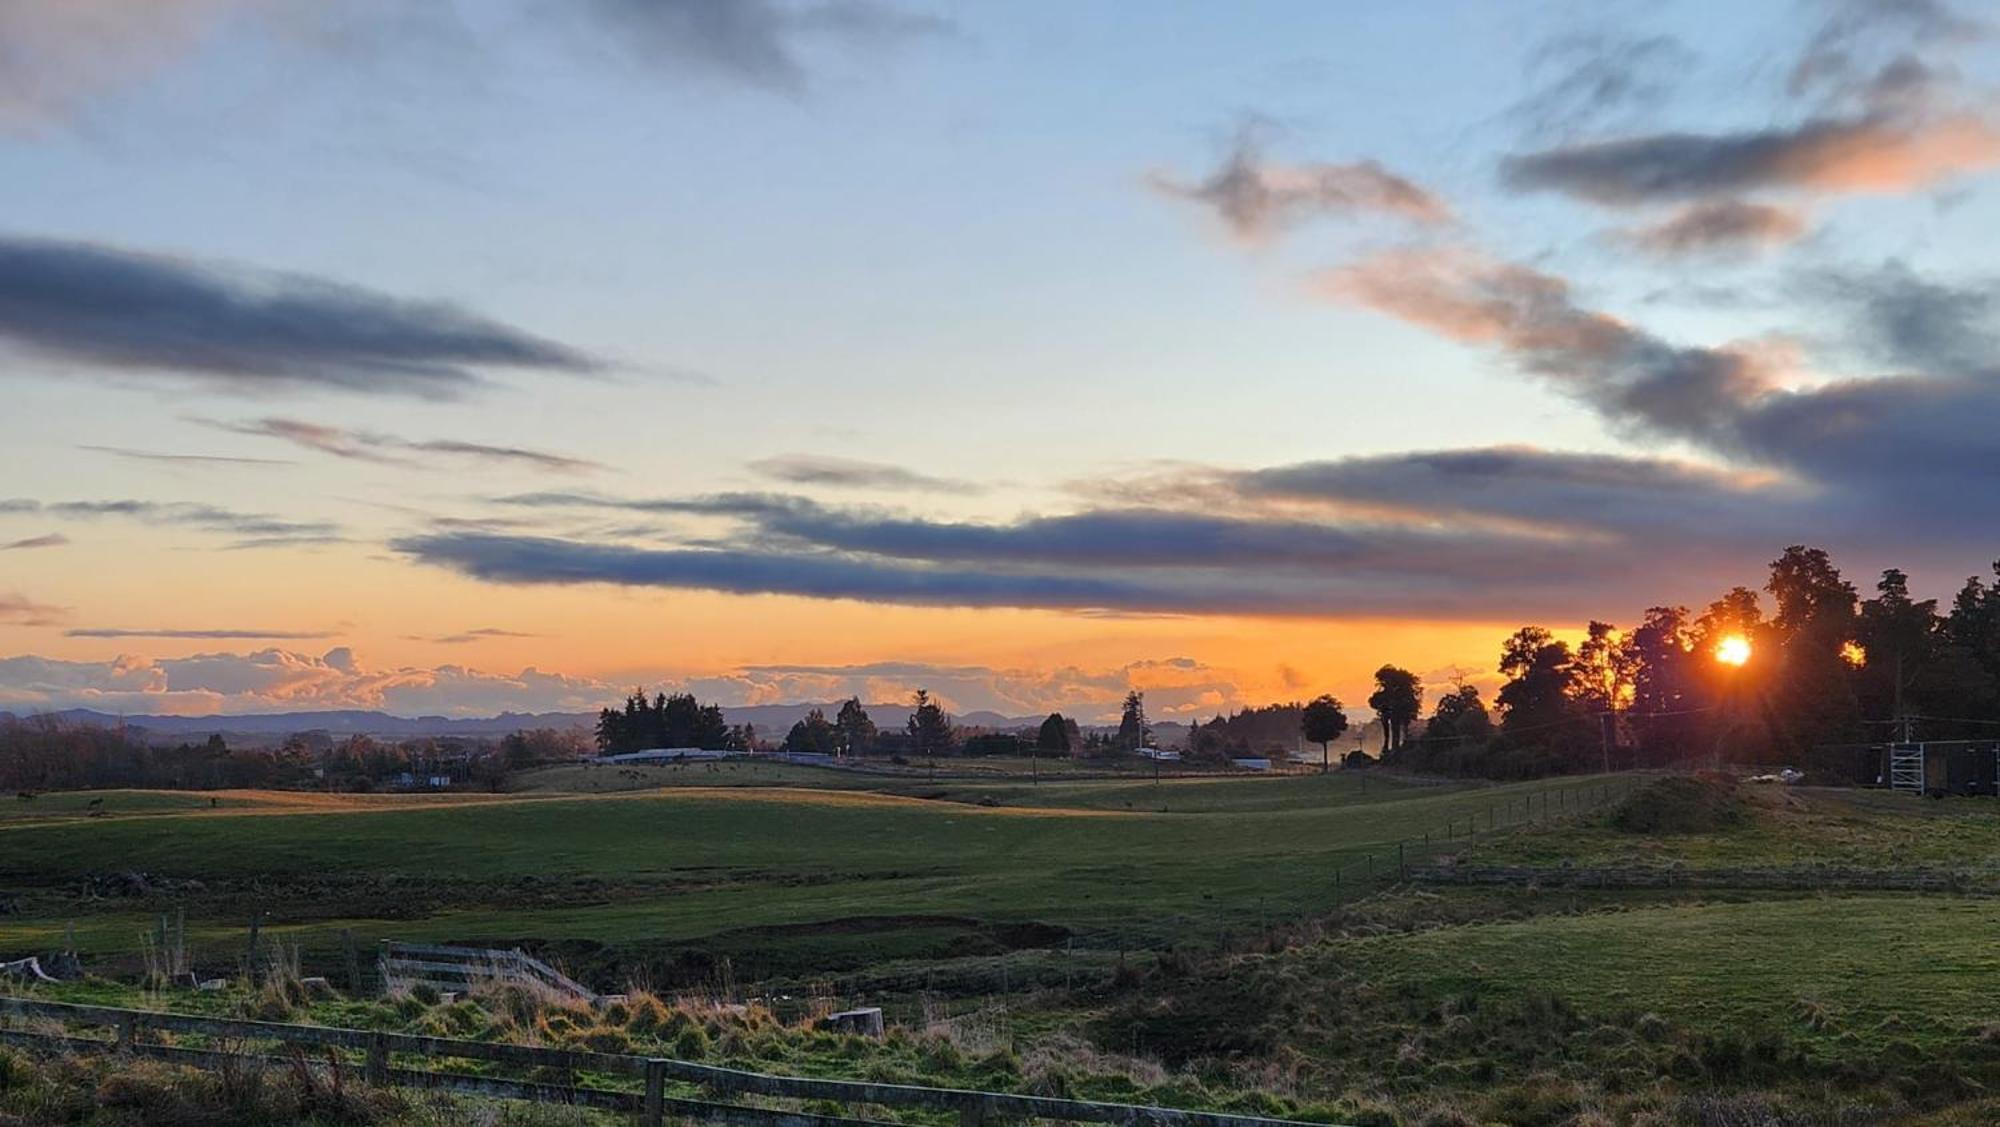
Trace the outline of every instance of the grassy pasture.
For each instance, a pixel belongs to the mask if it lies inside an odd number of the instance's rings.
[[[1651,1012],[1705,1031],[1779,1029],[1831,1053],[1869,1052],[1900,1038],[1961,1046],[1979,1029],[2000,1021],[1992,985],[2000,971],[2000,904],[1990,900],[1878,895],[1714,903],[1662,904],[1578,915],[1555,915],[1399,936],[1358,938],[1328,944],[1312,957],[1323,966],[1362,976],[1383,989],[1409,989],[1440,999],[1476,992],[1490,998],[1552,992],[1582,1011],[1606,1014]]]
[[[1744,817],[1740,825],[1699,833],[1638,834],[1620,831],[1601,818],[1554,823],[1479,842],[1466,853],[1468,863],[1555,864],[1565,861],[1587,866],[1679,864],[1690,867],[1783,867],[1819,865],[1880,869],[1927,867],[1984,873],[2000,869],[2000,802],[1981,798],[1926,800],[1884,791],[1746,786],[1737,791]]]
[[[516,793],[540,796],[617,793],[664,788],[799,788],[867,792],[959,802],[1072,809],[1098,809],[1149,812],[1215,813],[1314,808],[1371,801],[1386,801],[1468,788],[1468,784],[1419,784],[1388,776],[1354,773],[1165,777],[1157,781],[1142,771],[1090,771],[1070,763],[1061,772],[1050,772],[1044,763],[1040,782],[1032,781],[1026,761],[982,760],[976,768],[954,765],[934,778],[920,768],[863,771],[782,763],[731,760],[711,763],[621,766],[586,764],[547,768],[527,773],[518,780]]]
[[[190,931],[205,942],[224,943],[254,909],[317,949],[345,926],[362,936],[475,941],[576,940],[611,946],[681,944],[725,936],[746,955],[798,943],[786,930],[814,925],[856,948],[879,948],[885,934],[947,920],[932,953],[962,948],[965,934],[992,925],[1047,925],[1088,946],[1161,946],[1323,910],[1332,901],[1331,868],[1370,853],[1389,866],[1396,841],[1525,807],[1557,782],[1466,789],[1399,785],[1340,776],[1009,784],[934,799],[858,790],[694,783],[600,795],[423,797],[230,794],[227,806],[159,807],[145,794],[106,795],[107,817],[19,820],[0,826],[0,887],[26,891],[27,911],[0,921],[0,950],[42,947],[71,919],[87,947],[130,951],[151,907],[121,900],[65,901],[52,894],[97,874],[131,871],[204,883],[190,901]]]
[[[592,788],[591,771],[539,776],[535,788],[509,796],[216,795],[105,794],[105,817],[85,817],[86,796],[0,820],[0,887],[20,897],[17,914],[0,917],[0,955],[49,949],[71,919],[87,954],[129,958],[163,906],[185,903],[198,966],[228,965],[242,949],[249,912],[268,911],[265,933],[300,943],[320,969],[335,968],[336,936],[547,945],[574,969],[732,964],[739,980],[801,995],[828,978],[914,1022],[923,990],[977,1008],[1011,975],[1017,1045],[1056,1036],[1051,1059],[1071,1059],[1078,1038],[1198,1072],[1216,1095],[1271,1090],[1269,1061],[1297,1070],[1277,1089],[1315,1098],[1390,1099],[1419,1122],[1431,1100],[1455,1100],[1479,1122],[1557,1123],[1590,1106],[1623,1123],[1640,1110],[1674,1123],[1710,1114],[1678,1101],[1726,1091],[1749,1123],[1772,1098],[1803,1114],[1857,1097],[1894,1114],[1960,1103],[1936,1123],[1983,1121],[1969,1094],[2000,1086],[1999,900],[1938,894],[1398,887],[1336,911],[1329,872],[1367,853],[1390,865],[1395,841],[1478,819],[1483,836],[1450,847],[1471,863],[1990,867],[2000,856],[2000,806],[1792,788],[1742,787],[1740,815],[1697,833],[1616,830],[1604,807],[1575,801],[1595,780],[1437,787],[1348,775],[1209,779],[884,777],[748,763]],[[96,874],[140,870],[172,891],[140,899],[72,895]],[[1182,1053],[1228,1034],[1246,1037],[1242,1068],[1217,1072]],[[1226,930],[1248,943],[1224,956],[1190,951]],[[1025,984],[1062,988],[1078,969],[1079,993],[1030,994]],[[1259,926],[1307,916],[1319,922],[1291,933]]]

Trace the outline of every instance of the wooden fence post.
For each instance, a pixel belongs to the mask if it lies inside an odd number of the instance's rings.
[[[645,1065],[644,1113],[643,1122],[646,1127],[664,1127],[664,1087],[666,1076],[666,1060],[658,1058],[649,1058]]]
[[[344,928],[340,932],[347,977],[347,986],[350,997],[359,998],[362,991],[362,979],[358,951],[352,930]]]
[[[249,927],[244,968],[245,974],[251,984],[256,985],[259,977],[257,971],[257,950],[262,914],[262,910],[253,912]]]
[[[134,1048],[137,1038],[137,1028],[136,1017],[133,1013],[127,1012],[121,1014],[118,1019],[117,1030],[117,1048],[124,1051],[129,1051]]]
[[[1398,841],[1398,863],[1399,879],[1407,880],[1407,868],[1405,856],[1405,842]]]
[[[367,1047],[364,1068],[364,1078],[369,1085],[379,1087],[386,1086],[389,1078],[389,1057],[387,1035],[380,1031],[376,1031],[371,1034]]]

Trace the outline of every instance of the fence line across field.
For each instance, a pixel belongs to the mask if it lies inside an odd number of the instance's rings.
[[[123,1052],[213,1068],[243,1063],[352,1067],[339,1053],[359,1054],[363,1078],[375,1085],[438,1089],[497,1098],[549,1102],[636,1113],[644,1124],[657,1125],[672,1117],[757,1127],[822,1127],[873,1122],[864,1119],[668,1096],[665,1089],[669,1081],[699,1085],[714,1093],[837,1102],[850,1108],[871,1106],[956,1112],[962,1127],[975,1127],[997,1119],[1042,1119],[1139,1127],[1300,1127],[1299,1121],[983,1091],[771,1075],[671,1059],[449,1039],[377,1031],[240,1020],[0,997],[0,1042],[46,1051]],[[571,1078],[580,1073],[636,1078],[644,1087],[635,1090],[394,1067],[397,1054],[432,1060],[462,1060],[553,1072]],[[290,1056],[193,1048],[146,1041],[149,1031],[197,1035],[225,1042],[274,1042],[293,1050]],[[116,1039],[74,1036],[48,1025],[113,1028]],[[303,1056],[305,1047],[325,1053],[323,1064]],[[24,1022],[48,1023],[38,1030],[12,1027]]]
[[[1346,901],[1349,881],[1362,889],[1377,882],[1407,880],[1412,861],[1422,861],[1436,851],[1497,830],[1601,808],[1630,794],[1644,779],[1629,777],[1618,780],[1590,781],[1489,801],[1483,820],[1477,808],[1465,816],[1449,818],[1441,831],[1387,842],[1362,852],[1361,857],[1336,863],[1331,872],[1334,906],[1339,907]],[[1358,869],[1359,881],[1349,874]]]

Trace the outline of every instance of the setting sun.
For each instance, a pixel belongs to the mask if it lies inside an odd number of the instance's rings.
[[[1715,647],[1714,655],[1717,661],[1730,666],[1743,666],[1751,657],[1751,647],[1749,641],[1741,635],[1731,635],[1722,639]]]

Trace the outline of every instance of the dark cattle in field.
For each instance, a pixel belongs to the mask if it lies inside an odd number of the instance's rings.
[[[37,794],[31,791],[22,790],[17,792],[17,799],[21,801],[33,801],[37,799]]]

